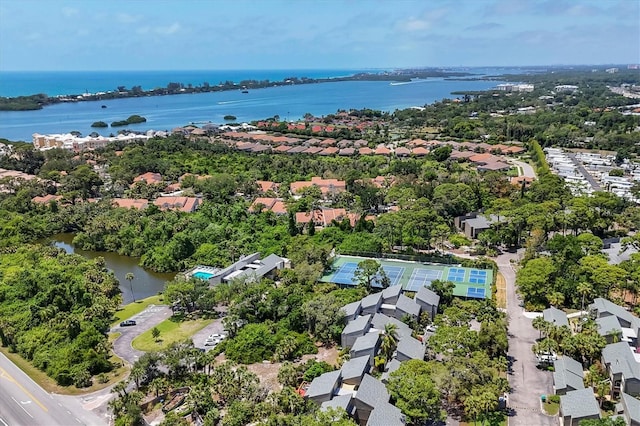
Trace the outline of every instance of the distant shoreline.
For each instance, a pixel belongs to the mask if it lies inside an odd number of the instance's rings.
[[[376,73],[358,73],[350,76],[321,78],[292,77],[277,81],[261,80],[244,80],[237,83],[228,81],[222,84],[193,86],[170,82],[167,87],[145,90],[140,86],[134,86],[130,89],[120,85],[117,91],[50,96],[46,94],[37,94],[13,97],[0,97],[0,111],[24,111],[39,110],[47,106],[63,103],[92,102],[126,98],[160,96],[240,90],[244,93],[254,89],[292,85],[353,81],[376,81],[409,82],[413,79],[442,78],[459,78],[476,74],[466,72],[427,70],[400,70],[400,71]]]

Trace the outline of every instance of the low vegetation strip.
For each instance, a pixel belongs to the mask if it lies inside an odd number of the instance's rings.
[[[173,317],[160,323],[156,328],[160,333],[156,339],[153,335],[153,329],[148,330],[133,340],[132,344],[133,348],[139,350],[147,352],[163,350],[175,342],[179,342],[189,338],[213,321],[210,319],[203,319],[180,321]]]

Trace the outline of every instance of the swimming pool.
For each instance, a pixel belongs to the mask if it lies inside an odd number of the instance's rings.
[[[214,274],[209,272],[201,271],[197,271],[192,274],[193,277],[204,280],[207,280],[214,276]]]

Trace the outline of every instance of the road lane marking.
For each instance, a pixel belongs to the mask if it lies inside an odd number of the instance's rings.
[[[46,412],[48,412],[48,409],[36,398],[21,384],[17,381],[5,370],[0,366],[0,379],[4,378],[5,379],[19,387],[20,389]]]
[[[18,402],[15,398],[11,397],[11,398],[24,412],[32,418],[34,417],[19,403]]]
[[[80,420],[77,418],[74,419],[79,423],[82,424]]]
[[[0,422],[5,426],[10,426],[1,418],[0,417]]]

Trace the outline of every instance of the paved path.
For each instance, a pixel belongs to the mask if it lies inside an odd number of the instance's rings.
[[[505,278],[507,289],[507,312],[509,320],[509,349],[508,356],[512,363],[508,379],[512,390],[509,396],[509,406],[513,411],[514,416],[509,418],[509,426],[531,426],[558,425],[558,416],[547,416],[541,411],[540,395],[552,393],[552,373],[536,369],[536,360],[531,348],[538,336],[538,332],[532,327],[532,319],[524,315],[524,309],[519,306],[519,299],[516,293],[515,282],[515,273],[511,261],[516,261],[520,255],[513,253],[503,253],[496,260],[500,271]]]
[[[576,158],[576,154],[574,153],[567,152],[567,156],[571,159],[576,166],[580,172],[590,184],[594,191],[602,191],[602,187],[600,185],[593,177],[584,167],[581,161]]]
[[[536,174],[534,169],[529,163],[525,163],[525,162],[513,159],[511,159],[510,162],[520,167],[521,172],[520,176],[523,176],[532,178],[536,178]]]
[[[130,318],[136,321],[137,325],[125,327],[116,326],[111,329],[111,332],[118,332],[122,334],[113,342],[113,350],[118,356],[131,364],[136,363],[134,362],[145,353],[135,349],[131,346],[131,342],[138,336],[144,332],[154,327],[172,315],[172,311],[170,307],[165,305],[150,305],[145,310]]]
[[[0,353],[0,426],[23,426],[40,425],[55,426],[108,425],[108,419],[97,415],[90,411],[84,409],[78,398],[74,397],[49,394],[17,367],[4,355]]]

